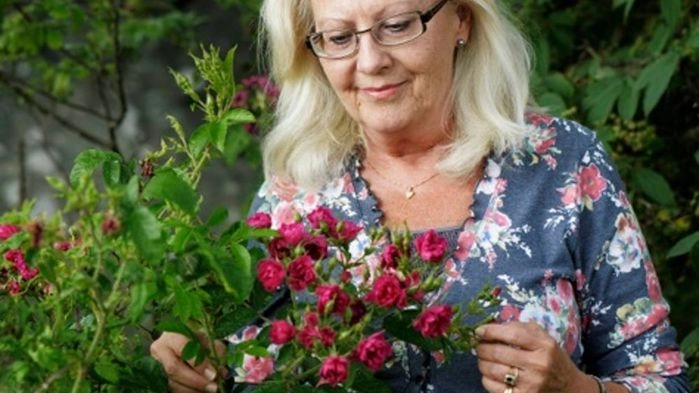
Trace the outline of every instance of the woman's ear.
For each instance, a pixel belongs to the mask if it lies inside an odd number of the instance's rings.
[[[459,30],[459,38],[467,42],[470,34],[472,23],[472,10],[467,5],[463,4],[458,4],[456,12],[458,17],[460,21]]]

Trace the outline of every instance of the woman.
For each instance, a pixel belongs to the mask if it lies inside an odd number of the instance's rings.
[[[476,353],[457,356],[446,364],[439,364],[428,355],[409,351],[406,367],[397,366],[380,374],[395,391],[523,393],[533,392],[688,392],[686,373],[646,246],[617,174],[594,133],[573,122],[528,112],[529,57],[527,44],[494,0],[267,0],[262,11],[270,47],[272,74],[281,87],[276,124],[263,145],[267,176],[252,210],[271,213],[275,226],[322,204],[366,227],[382,224],[392,227],[407,226],[416,233],[433,227],[450,240],[453,256],[445,267],[447,281],[442,290],[447,302],[458,303],[472,296],[487,281],[502,287],[503,302],[498,323],[481,327]],[[153,344],[152,351],[170,374],[172,392],[215,391],[215,372],[203,365],[193,369],[179,359],[184,337],[167,333]]]

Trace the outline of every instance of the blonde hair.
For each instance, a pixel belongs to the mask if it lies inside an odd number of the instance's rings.
[[[266,178],[274,175],[289,179],[303,188],[314,189],[341,174],[348,160],[363,142],[359,126],[347,113],[325,77],[317,59],[305,45],[305,37],[312,30],[314,22],[309,0],[265,0],[261,9],[262,33],[266,40],[271,77],[279,84],[280,94],[277,105],[275,124],[266,137],[263,146]],[[524,117],[529,99],[530,45],[504,11],[492,0],[453,0],[458,4],[470,8],[472,23],[470,35],[465,47],[456,51],[452,97],[455,126],[454,138],[438,168],[443,173],[458,177],[468,175],[484,156],[492,152],[501,154],[520,145],[525,133]]]

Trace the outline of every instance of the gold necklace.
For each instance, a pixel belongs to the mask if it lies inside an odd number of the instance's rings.
[[[437,172],[422,180],[405,188],[405,186],[398,184],[385,176],[367,160],[366,163],[376,174],[391,185],[398,190],[403,192],[405,198],[409,200],[414,197],[416,193],[416,189],[425,184],[436,177],[441,173]]]

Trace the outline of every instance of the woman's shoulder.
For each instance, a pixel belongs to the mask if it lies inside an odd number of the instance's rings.
[[[530,112],[525,115],[526,126],[526,133],[521,145],[509,155],[515,166],[542,166],[550,170],[560,168],[563,162],[575,162],[591,150],[604,150],[595,131],[573,120],[534,112]]]

